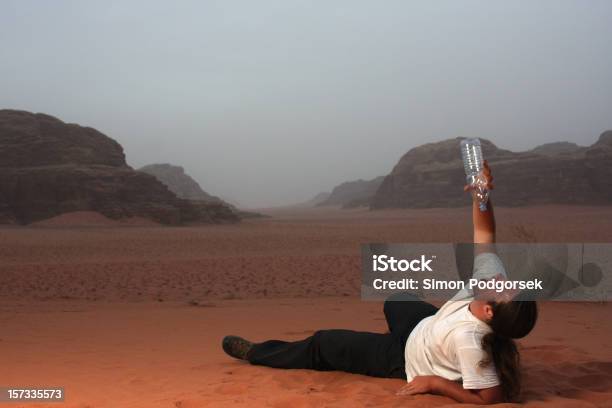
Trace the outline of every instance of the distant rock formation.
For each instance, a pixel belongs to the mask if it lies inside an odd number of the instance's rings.
[[[494,203],[504,206],[518,206],[536,204],[612,204],[612,130],[603,133],[594,145],[583,148],[557,144],[545,145],[528,152],[513,152],[497,148],[492,142],[482,139],[484,157],[492,164],[496,187],[492,195]],[[465,181],[459,148],[459,138],[418,146],[405,154],[380,186],[371,202],[371,208],[412,208],[461,206],[469,204],[469,196],[461,191]]]
[[[228,203],[216,196],[211,195],[203,190],[197,181],[196,181],[184,171],[183,167],[165,163],[167,164],[152,164],[144,166],[137,170],[152,175],[165,185],[171,191],[180,198],[191,200],[200,201],[213,204],[218,204],[229,207],[239,218],[260,218],[264,215],[254,212],[241,210],[234,205]]]
[[[154,177],[134,170],[126,164],[123,149],[117,142],[94,129],[66,123],[49,115],[13,110],[0,110],[0,223],[27,224],[69,212],[82,211],[95,211],[113,219],[143,217],[166,224],[233,222],[239,219],[228,206],[219,203],[209,203],[180,199]]]
[[[340,206],[344,208],[350,208],[369,205],[371,200],[385,177],[381,176],[370,180],[360,180],[345,182],[335,187],[328,198],[316,205],[320,206]]]
[[[183,167],[169,164],[149,164],[137,170],[154,176],[165,185],[180,198],[193,200],[212,201],[222,201],[217,197],[213,196],[204,191],[196,181],[190,176],[186,174]]]
[[[568,154],[576,153],[586,148],[570,142],[554,142],[541,145],[531,150],[532,153],[544,154],[545,155]]]
[[[318,205],[322,203],[328,199],[331,194],[330,192],[323,192],[316,194],[314,197],[307,201],[300,204],[302,206],[313,207]]]

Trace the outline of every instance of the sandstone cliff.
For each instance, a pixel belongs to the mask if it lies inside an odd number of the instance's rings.
[[[237,217],[230,208],[220,203],[205,203],[180,199],[154,177],[134,170],[126,164],[123,149],[117,142],[94,129],[65,123],[49,115],[12,110],[0,110],[0,223],[26,224],[72,211],[95,211],[114,219],[137,216],[144,217],[166,224],[229,222],[237,221]]]
[[[189,175],[185,172],[183,167],[164,163],[166,164],[152,164],[141,167],[138,171],[144,172],[155,177],[165,185],[180,198],[205,201],[222,201],[217,197],[213,196],[204,191],[196,181]]]
[[[568,154],[573,154],[585,149],[586,148],[576,145],[578,144],[567,142],[554,142],[541,145],[531,150],[532,153],[535,153],[547,155]]]
[[[165,185],[166,187],[180,198],[206,203],[212,205],[216,204],[230,208],[239,218],[260,218],[264,215],[255,212],[242,210],[236,206],[206,192],[202,189],[198,182],[185,172],[183,167],[170,164],[152,164],[141,167],[139,171],[152,175]]]
[[[369,205],[370,201],[376,192],[385,177],[383,176],[370,180],[360,180],[345,182],[335,187],[326,199],[316,204],[319,206],[341,206],[344,208],[349,208]]]
[[[329,192],[322,192],[317,194],[309,200],[305,202],[300,204],[301,205],[310,207],[317,206],[322,203],[324,202],[330,197],[331,193]]]
[[[590,147],[559,145],[545,147],[526,152],[512,152],[498,148],[488,140],[482,140],[484,156],[490,162],[494,172],[496,189],[493,193],[493,200],[497,205],[516,206],[536,204],[588,204],[593,205],[612,204],[612,131],[607,131]],[[393,170],[384,180],[371,201],[371,208],[412,208],[461,206],[469,204],[469,197],[461,191],[465,181],[459,148],[460,138],[415,147],[403,156]]]

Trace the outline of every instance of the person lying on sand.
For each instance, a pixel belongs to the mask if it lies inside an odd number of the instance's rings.
[[[439,308],[420,300],[406,301],[389,298],[384,305],[384,313],[389,329],[388,333],[372,333],[347,330],[320,330],[304,340],[291,342],[276,340],[254,343],[237,336],[226,336],[222,343],[223,350],[229,355],[255,365],[291,369],[335,370],[378,377],[405,378],[409,382],[398,391],[399,396],[429,393],[446,396],[463,403],[490,404],[513,400],[520,392],[519,354],[514,339],[525,337],[533,328],[537,319],[537,307],[534,301],[517,301],[506,293],[500,298],[475,298],[472,293],[461,292]],[[487,211],[480,211],[475,200],[472,211],[475,249],[474,275],[503,279],[505,275],[504,267],[494,251],[495,223],[492,205],[489,199]],[[484,175],[491,190],[493,178],[489,166],[485,163]]]

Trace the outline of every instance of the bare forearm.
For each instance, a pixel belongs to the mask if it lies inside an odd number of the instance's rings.
[[[479,390],[472,390],[464,389],[461,384],[441,377],[436,377],[432,385],[432,393],[449,397],[461,403],[482,404],[490,404],[502,402],[502,399],[498,387],[493,387],[489,389]]]
[[[491,243],[495,242],[496,234],[496,227],[493,206],[490,198],[487,203],[487,207],[486,211],[480,211],[479,204],[475,199],[473,202],[472,209],[472,213],[474,233],[474,243]]]

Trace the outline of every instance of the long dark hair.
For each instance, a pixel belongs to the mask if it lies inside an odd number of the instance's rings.
[[[485,360],[481,361],[481,365],[494,364],[501,383],[504,396],[507,401],[515,400],[520,393],[521,389],[520,356],[514,339],[525,337],[533,328],[536,322],[538,314],[536,302],[532,301],[522,301],[494,302],[488,302],[493,311],[493,317],[488,323],[493,330],[482,338],[482,346],[489,357]]]

